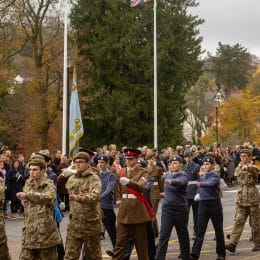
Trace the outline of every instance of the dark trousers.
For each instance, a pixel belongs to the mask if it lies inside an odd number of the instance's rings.
[[[190,257],[190,252],[189,235],[187,226],[188,222],[188,211],[186,206],[179,206],[165,205],[165,203],[162,207],[161,224],[159,244],[157,245],[155,260],[164,260],[167,252],[168,244],[171,234],[173,227],[175,227],[179,241],[181,253],[182,260],[188,260]]]
[[[114,249],[116,243],[116,217],[115,213],[113,209],[108,209],[102,208],[102,209],[104,216],[104,220],[103,220],[105,228],[106,229],[108,233],[112,244]]]
[[[196,256],[194,257],[199,257],[201,250],[205,234],[209,220],[210,218],[211,220],[215,231],[216,241],[216,251],[218,255],[225,256],[226,254],[225,250],[225,246],[223,226],[223,212],[221,202],[220,200],[208,200],[210,201],[201,200],[199,204],[198,215],[197,228],[197,232],[194,244],[192,250],[191,255]]]
[[[187,199],[188,215],[189,216],[190,209],[192,208],[193,218],[193,226],[194,234],[196,234],[197,230],[197,221],[198,211],[199,205],[199,201],[195,201],[194,199]]]
[[[12,200],[11,203],[11,213],[17,213],[19,209],[19,201],[17,200]]]

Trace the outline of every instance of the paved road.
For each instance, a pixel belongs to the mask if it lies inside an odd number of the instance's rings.
[[[20,242],[21,232],[23,224],[23,219],[6,219],[6,230],[8,238],[8,243],[11,256],[13,260],[19,260]],[[234,260],[240,259],[247,260],[260,260],[260,252],[250,252],[254,244],[249,240],[250,234],[250,230],[247,222],[235,255],[229,252],[228,251],[226,259],[229,260],[233,259]],[[231,231],[234,215],[234,198],[236,191],[236,187],[235,187],[224,192],[224,196],[222,200],[223,207],[224,211],[224,226],[225,234],[227,234]],[[211,260],[216,259],[215,249],[214,232],[211,222],[208,227],[203,246],[200,259],[205,260]],[[179,254],[179,248],[175,229],[172,234],[168,249],[167,260],[172,260],[177,258]],[[108,249],[111,249],[111,244],[107,234],[106,233],[106,238],[101,241],[103,255],[103,259],[110,259],[110,257],[106,255],[105,251]],[[61,225],[61,232],[64,242],[66,235],[66,230],[68,215],[69,214],[65,213],[65,218]],[[192,235],[192,215],[189,224],[189,230]],[[135,250],[132,255],[131,259],[137,260],[136,253]],[[191,247],[193,242],[191,239]],[[158,212],[158,216],[161,214]]]

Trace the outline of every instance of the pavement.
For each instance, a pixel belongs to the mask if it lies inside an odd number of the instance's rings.
[[[251,231],[247,221],[235,254],[227,251],[226,260],[260,260],[260,252],[252,252],[251,250],[254,245],[249,239],[251,235]],[[6,231],[8,239],[8,244],[11,257],[12,260],[18,260],[21,247],[21,233],[23,225],[23,218],[14,219],[6,218]],[[225,236],[231,232],[235,212],[234,197],[238,188],[236,187],[226,189],[223,195],[222,201],[224,216],[224,228]],[[214,238],[214,230],[210,221],[207,229],[201,253],[200,259],[205,260],[212,260],[216,259],[215,249],[216,245]],[[178,259],[179,251],[179,247],[176,232],[174,229],[169,242],[167,256],[166,260],[170,260]],[[102,256],[103,259],[111,259],[105,252],[107,249],[111,250],[112,246],[107,233],[106,232],[104,240],[101,240]],[[68,213],[65,211],[65,217],[60,226],[61,234],[64,242],[66,239],[66,232],[68,217]],[[190,215],[189,228],[190,234],[192,234],[192,211]],[[132,260],[137,260],[136,252],[134,250],[131,257]],[[157,217],[159,224],[160,222],[161,206],[159,210]],[[191,248],[194,240],[190,240]],[[227,238],[225,242],[228,242]]]

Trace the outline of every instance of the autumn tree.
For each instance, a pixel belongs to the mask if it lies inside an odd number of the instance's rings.
[[[3,97],[0,107],[0,120],[2,123],[2,133],[5,138],[5,142],[9,142],[12,146],[22,150],[28,150],[28,145],[34,148],[46,147],[50,144],[55,147],[59,147],[61,143],[61,130],[59,118],[61,107],[62,75],[63,45],[63,31],[61,27],[60,16],[60,12],[52,2],[51,0],[17,0],[9,7],[10,15],[6,17],[13,18],[2,23],[3,27],[2,35],[7,35],[5,41],[1,38],[0,42],[5,50],[9,50],[9,57],[1,55],[1,60],[5,66],[12,69],[8,82],[9,86]],[[14,79],[17,74],[22,75],[23,84],[16,84]],[[8,38],[13,39],[8,46]],[[20,46],[18,40],[15,45],[16,38],[20,39]],[[13,36],[11,28],[15,28]],[[55,123],[56,131],[52,131]],[[34,140],[32,145],[28,139]]]
[[[53,8],[52,0],[41,0],[37,1],[29,0],[18,0],[15,4],[17,18],[24,34],[28,42],[24,51],[24,58],[26,56],[28,70],[27,71],[26,77],[32,79],[27,83],[31,86],[32,93],[37,93],[39,98],[37,105],[39,111],[32,115],[32,122],[35,126],[34,131],[40,135],[41,139],[41,147],[48,147],[48,130],[55,119],[60,106],[60,99],[62,71],[62,63],[61,56],[62,58],[61,40],[59,15]]]
[[[220,108],[219,131],[219,136],[221,144],[229,145],[233,145],[238,143],[251,142],[260,142],[260,129],[259,125],[260,117],[260,97],[253,94],[254,91],[251,83],[238,95],[230,96],[227,100],[223,102]],[[216,129],[214,124],[212,124],[207,133],[202,139],[204,144],[212,143],[215,137],[215,133]],[[211,116],[214,122],[215,118],[214,111],[212,111]]]
[[[250,81],[253,74],[255,70],[255,56],[251,55],[246,48],[239,44],[238,43],[232,46],[227,44],[223,44],[219,41],[218,47],[216,51],[216,56],[210,56],[210,60],[213,67],[211,68],[215,75],[217,84],[224,86],[225,93],[227,98],[234,90],[240,90],[244,88]]]

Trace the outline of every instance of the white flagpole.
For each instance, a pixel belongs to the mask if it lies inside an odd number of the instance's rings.
[[[158,147],[158,143],[157,136],[158,136],[157,129],[157,18],[156,14],[157,4],[157,0],[154,0],[154,148],[156,148]]]
[[[65,154],[66,154],[67,150],[66,144],[67,130],[67,108],[68,104],[67,103],[67,70],[67,33],[68,11],[67,0],[64,1],[64,56],[63,75],[63,114],[62,133],[62,153]]]

